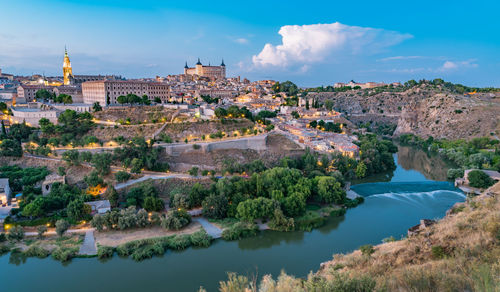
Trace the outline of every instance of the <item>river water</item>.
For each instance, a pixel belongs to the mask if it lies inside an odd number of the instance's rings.
[[[397,169],[392,173],[379,176],[378,182],[367,182],[354,185],[352,189],[365,197],[365,203],[348,211],[345,216],[330,219],[326,225],[311,232],[285,232],[266,231],[255,237],[232,242],[218,240],[207,248],[192,248],[178,252],[169,251],[163,256],[140,262],[118,257],[102,262],[94,258],[88,259],[75,259],[69,263],[62,264],[49,258],[45,259],[28,258],[24,263],[17,262],[8,255],[0,257],[0,270],[3,274],[0,291],[196,291],[201,285],[209,291],[217,291],[218,282],[227,278],[226,273],[232,271],[253,277],[271,273],[275,276],[283,270],[290,274],[302,277],[319,268],[320,263],[331,259],[333,254],[349,252],[364,244],[379,244],[382,239],[392,236],[399,238],[405,235],[408,228],[418,223],[420,219],[426,218],[430,219],[441,218],[452,205],[465,199],[464,195],[450,183],[445,181],[438,181],[446,171],[444,164],[437,162],[414,149],[400,147],[401,157],[394,156],[397,162]],[[427,165],[422,160],[426,158],[431,165]]]

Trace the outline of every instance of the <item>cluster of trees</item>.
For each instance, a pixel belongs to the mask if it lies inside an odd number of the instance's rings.
[[[138,209],[134,206],[129,206],[128,208],[120,210],[113,210],[104,214],[98,214],[93,217],[90,224],[99,231],[108,230],[123,230],[138,227],[144,227],[152,225],[160,225],[166,229],[173,230],[178,230],[188,225],[191,221],[191,216],[184,210],[174,210],[170,211],[164,216],[156,212],[150,214],[144,209]]]
[[[219,119],[228,118],[246,118],[252,120],[253,117],[251,112],[245,107],[240,108],[235,105],[231,105],[233,106],[230,106],[226,109],[222,107],[220,107],[216,108],[215,113],[216,117],[221,118]]]
[[[51,172],[45,167],[32,167],[22,168],[16,165],[8,166],[10,165],[0,166],[0,177],[9,179],[9,184],[12,191],[17,192],[21,191],[24,188],[33,186],[38,182],[43,180]]]
[[[280,82],[276,82],[272,87],[272,90],[276,93],[284,92],[285,93],[289,96],[296,96],[299,91],[299,87],[298,89],[297,85],[290,81],[286,81],[281,83]]]
[[[422,85],[430,85],[439,88],[445,89],[450,91],[456,93],[462,94],[470,92],[496,92],[500,91],[500,89],[491,87],[484,88],[472,87],[465,86],[461,84],[456,84],[449,82],[447,82],[440,78],[437,78],[433,80],[419,80],[418,82],[414,80],[410,80],[404,83],[404,87],[410,88]]]
[[[199,96],[201,97],[203,101],[209,104],[215,103],[216,104],[218,103],[220,99],[216,97],[214,98],[213,98],[209,95],[203,95]]]
[[[458,166],[458,169],[450,169],[448,178],[453,179],[462,175],[464,169],[488,169],[500,171],[500,141],[487,137],[475,138],[468,141],[463,139],[453,140],[441,139],[437,140],[432,137],[425,139],[419,137],[411,134],[400,135],[399,140],[401,144],[406,145],[416,146],[426,151],[438,153],[448,160],[451,161]]]
[[[309,178],[304,176],[303,172],[295,168],[275,167],[252,175],[249,179],[238,177],[226,178],[219,180],[208,187],[204,187],[199,184],[194,185],[189,192],[180,192],[172,195],[171,200],[172,207],[179,208],[191,208],[202,205],[203,213],[207,217],[220,219],[228,217],[249,221],[259,218],[275,219],[275,210],[279,208],[285,216],[292,217],[300,216],[305,212],[307,201],[312,201],[330,204],[343,204],[346,200],[341,181],[334,176],[328,176],[321,173],[314,174]],[[279,217],[281,223],[284,219]]]
[[[143,168],[153,171],[165,171],[169,169],[168,163],[160,161],[160,154],[164,149],[161,147],[153,147],[154,141],[147,142],[143,137],[134,137],[126,143],[123,147],[114,149],[113,156],[113,160],[122,162],[123,167],[128,168],[130,167],[132,173],[140,173]]]
[[[4,125],[2,121],[2,131],[0,134],[0,156],[7,156],[22,157],[22,148],[21,143],[28,141],[34,136],[36,136],[36,133],[34,133],[34,128],[31,127],[25,124],[27,123],[15,124],[11,125],[7,134],[6,130]]]
[[[35,95],[36,100],[43,101],[47,101],[51,100],[55,102],[56,103],[61,103],[68,104],[73,103],[72,96],[65,94],[61,94],[58,96],[54,93],[52,93],[49,91],[45,89],[41,89],[36,92]]]
[[[468,173],[468,175],[469,185],[473,187],[480,188],[487,188],[493,185],[496,181],[492,179],[489,175],[480,170],[473,170]]]
[[[369,135],[360,136],[359,143],[360,156],[360,160],[366,167],[366,175],[370,175],[383,172],[392,171],[396,169],[396,166],[394,161],[393,154],[397,152],[397,146],[388,140],[379,140],[376,136],[372,134],[367,134]]]
[[[25,188],[23,191],[23,200],[19,205],[20,207],[17,213],[25,217],[46,217],[52,215],[56,217],[66,217],[72,222],[76,222],[84,219],[88,219],[91,211],[89,206],[83,203],[92,200],[92,197],[83,193],[78,187],[58,183],[54,183],[49,194],[45,196],[42,195],[40,189],[32,188]]]
[[[320,121],[312,121],[308,124],[312,128],[322,129],[320,130],[338,133],[341,133],[342,131],[342,124],[340,123],[326,122],[326,123],[322,120],[318,120]]]
[[[55,146],[60,144],[67,145],[71,143],[74,145],[85,145],[91,143],[95,143],[100,141],[95,137],[91,136],[83,138],[88,131],[94,126],[92,115],[87,112],[81,113],[71,110],[63,111],[58,118],[58,123],[56,126],[49,120],[45,118],[40,119],[39,124],[41,131],[43,135],[40,137],[33,137],[33,140],[37,142],[41,145],[45,145],[50,144]]]
[[[147,95],[142,95],[144,96],[140,97],[134,94],[127,94],[126,96],[122,95],[117,97],[117,102],[121,104],[137,104],[150,105],[151,103]]]
[[[164,210],[164,204],[163,200],[158,197],[158,192],[151,182],[147,182],[140,185],[136,187],[131,188],[126,195],[126,202],[128,206],[134,206],[141,207],[145,209],[149,212],[156,211],[160,211]]]

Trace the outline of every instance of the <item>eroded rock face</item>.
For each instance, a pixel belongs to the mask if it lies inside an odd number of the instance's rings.
[[[463,138],[467,139],[477,137],[490,136],[491,133],[498,134],[498,130],[500,115],[500,101],[498,98],[489,100],[481,96],[476,97],[442,94],[437,94],[425,99],[411,102],[403,108],[394,136],[406,133],[411,133],[423,137],[427,137],[432,136],[436,138],[458,139]]]
[[[472,95],[454,94],[443,89],[425,85],[400,92],[383,92],[374,94],[361,90],[336,93],[332,92],[312,93],[308,94],[307,98],[319,100],[321,104],[328,100],[332,100],[334,109],[344,114],[354,123],[358,124],[370,121],[384,124],[398,123],[394,135],[409,133],[424,137],[432,136],[436,138],[458,139],[462,138],[466,139],[493,135],[500,136],[500,93],[479,93]]]

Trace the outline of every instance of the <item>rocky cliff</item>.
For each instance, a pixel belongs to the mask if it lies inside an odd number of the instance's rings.
[[[328,100],[332,101],[334,109],[346,115],[346,117],[354,123],[362,123],[370,121],[375,123],[398,124],[394,135],[409,133],[424,137],[432,136],[436,138],[446,138],[450,139],[467,138],[495,135],[500,136],[500,92],[492,93],[461,94],[455,93],[440,87],[423,84],[406,90],[390,88],[388,92],[372,90],[355,90],[344,92],[335,92],[309,93],[307,97],[311,99],[315,99],[324,104]]]

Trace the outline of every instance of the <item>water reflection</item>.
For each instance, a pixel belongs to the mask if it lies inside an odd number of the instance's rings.
[[[419,149],[411,147],[398,146],[397,160],[397,164],[406,170],[415,170],[424,175],[426,179],[437,181],[443,181],[447,180],[447,172],[451,165],[440,158],[438,154],[427,153]]]

